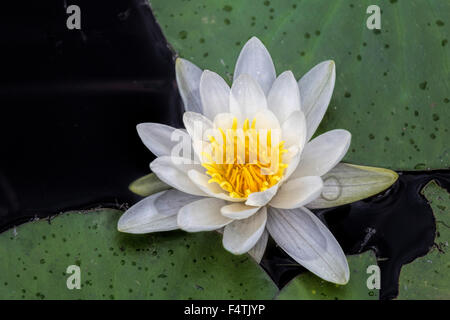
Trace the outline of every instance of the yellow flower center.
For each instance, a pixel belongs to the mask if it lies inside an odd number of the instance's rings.
[[[218,183],[222,189],[228,192],[231,197],[236,198],[246,198],[250,194],[254,192],[261,192],[275,185],[283,176],[284,171],[288,165],[282,162],[282,155],[288,151],[284,147],[284,140],[278,143],[273,139],[271,130],[256,130],[256,119],[253,120],[251,126],[248,119],[245,120],[242,129],[238,129],[238,121],[234,117],[232,128],[224,130],[218,127],[218,135],[208,137],[211,145],[207,152],[202,152],[203,158],[207,160],[201,164],[207,170],[206,172],[211,178],[208,183]]]

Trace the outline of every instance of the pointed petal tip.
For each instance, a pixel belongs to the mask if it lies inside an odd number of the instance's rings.
[[[136,125],[136,129],[138,133],[141,133],[144,128],[147,124],[148,123],[140,123]]]
[[[129,211],[127,210],[122,214],[117,223],[117,229],[119,232],[126,233],[133,233],[131,229],[129,223],[128,225],[127,220],[129,213],[128,213]]]
[[[398,179],[399,178],[399,174],[396,171],[384,168],[378,167],[363,166],[354,164],[346,163],[342,163],[344,164],[354,168],[371,171],[374,172],[383,173],[390,176],[391,178],[391,185],[395,183]]]
[[[117,223],[117,230],[120,232],[124,232],[122,220],[122,216]]]
[[[279,76],[284,75],[294,76],[294,73],[290,70],[286,70],[279,75]]]
[[[254,42],[261,43],[262,45],[262,42],[258,37],[254,36],[252,36],[247,42],[247,43]]]
[[[394,183],[398,180],[399,176],[400,175],[396,172],[392,170],[389,170],[393,176],[392,181],[392,183]]]
[[[331,68],[335,68],[336,63],[335,62],[334,60],[330,59],[331,60],[326,60],[318,64],[319,65],[326,65],[330,67]]]
[[[330,132],[334,132],[339,135],[341,140],[345,140],[348,141],[347,144],[350,144],[352,136],[351,132],[345,129],[334,129],[327,132],[326,133]]]
[[[216,73],[208,69],[204,69],[202,73],[202,74],[201,78],[202,77],[208,76],[214,74]]]
[[[175,63],[177,65],[181,65],[183,63],[189,61],[180,57],[177,57]]]
[[[350,273],[349,266],[347,260],[345,260],[346,262],[344,273],[345,274],[337,275],[336,281],[332,281],[335,283],[339,285],[345,285],[349,282],[350,278]]]
[[[259,47],[263,49],[265,51],[270,54],[267,49],[263,42],[257,37],[255,36],[253,36],[244,44],[243,49],[247,47]]]
[[[178,57],[177,59],[176,57],[175,64],[175,68],[178,73],[179,71],[183,66],[187,60],[186,60],[182,58]]]
[[[336,64],[334,60],[330,59],[331,60],[325,60],[315,65],[314,66],[311,70],[317,68],[322,68],[329,67],[331,69],[335,69]]]
[[[222,237],[222,244],[225,250],[229,252],[234,255],[240,255],[244,254],[248,252],[248,250],[246,251],[238,249],[228,246],[226,242],[225,243]]]

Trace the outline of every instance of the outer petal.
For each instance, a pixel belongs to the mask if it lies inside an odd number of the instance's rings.
[[[246,219],[256,213],[260,208],[258,207],[248,206],[242,203],[233,203],[225,206],[221,208],[221,213],[226,217],[233,219],[239,220]]]
[[[398,179],[398,174],[394,171],[382,168],[370,167],[340,163],[322,177],[324,183],[324,187],[320,196],[306,206],[309,208],[327,208],[342,205],[360,200],[374,195],[390,187]]]
[[[166,183],[174,188],[186,193],[201,196],[208,196],[198,188],[188,177],[187,172],[192,169],[198,169],[202,167],[197,164],[184,164],[185,159],[181,158],[170,157],[164,156],[165,157],[160,157],[154,160],[150,165],[151,170],[157,175],[159,179]]]
[[[248,74],[243,74],[234,80],[231,90],[230,99],[230,112],[234,114],[241,121],[247,119],[251,120],[256,113],[261,110],[267,109],[267,103],[265,95],[259,84]]]
[[[203,114],[209,119],[213,120],[216,115],[220,113],[224,113],[229,112],[229,101],[230,89],[228,85],[225,80],[216,73],[212,72],[206,69],[201,76],[200,85],[200,93],[203,109]]]
[[[349,278],[349,267],[345,256],[340,246],[332,234],[320,220],[311,212],[305,208],[300,208],[293,210],[284,210],[269,208],[269,213],[267,223],[267,228],[270,234],[277,244],[297,262],[318,276],[328,281],[339,284],[344,284],[348,282]]]
[[[301,106],[300,93],[298,85],[292,72],[290,71],[286,71],[279,75],[273,84],[268,95],[268,107],[277,117],[281,123],[287,120],[291,114],[295,111],[301,111]]]
[[[137,125],[137,130],[140,137],[145,146],[157,157],[170,155],[172,150],[174,146],[181,142],[177,140],[172,142],[172,135],[176,130],[179,135],[187,135],[187,133],[181,129],[177,129],[163,124],[155,123],[142,123]]]
[[[203,113],[200,96],[199,89],[200,81],[202,70],[192,63],[187,60],[180,58],[176,59],[176,80],[178,85],[179,91],[183,101],[186,111],[191,111],[199,113]]]
[[[245,220],[236,220],[226,226],[224,230],[223,239],[223,244],[224,248],[234,254],[242,254],[247,252],[254,247],[262,235],[265,228],[267,217],[267,212],[266,207],[262,207],[258,213]]]
[[[311,138],[319,125],[328,107],[334,88],[336,74],[334,61],[324,61],[313,68],[299,80],[298,84],[300,90],[301,102],[303,110],[306,116],[308,133],[307,140]]]
[[[306,176],[322,176],[334,167],[345,155],[350,145],[351,139],[351,135],[348,131],[340,129],[335,129],[327,132],[317,137],[306,145],[303,151],[300,162],[293,174],[291,175],[291,179]]]
[[[241,74],[248,74],[258,81],[258,82],[266,95],[268,93],[276,77],[275,68],[269,52],[258,38],[252,37],[244,46],[239,55],[234,72],[234,82]]]
[[[248,251],[248,254],[259,264],[265,252],[267,246],[268,238],[268,233],[266,228],[258,241],[253,248]]]
[[[233,220],[225,217],[220,214],[220,209],[225,203],[225,201],[214,198],[205,198],[193,202],[181,208],[178,214],[177,222],[179,227],[184,230],[189,232],[210,231],[222,228]]]
[[[154,194],[140,201],[127,210],[121,217],[118,222],[118,230],[122,232],[140,234],[153,232],[168,231],[178,229],[176,213],[177,214],[181,207],[189,203],[200,199],[199,197],[180,192],[180,191],[172,189]]]
[[[302,111],[297,110],[291,113],[288,119],[283,123],[281,127],[283,135],[283,139],[285,142],[285,148],[288,148],[293,145],[298,146],[300,151],[303,149],[306,142],[307,131],[306,124],[306,120],[304,115]]]
[[[270,206],[277,208],[284,209],[292,209],[300,207],[305,205],[309,203],[315,199],[321,194],[323,187],[323,183],[321,178],[317,176],[307,176],[302,178],[292,179],[283,184],[278,192],[270,202]]]

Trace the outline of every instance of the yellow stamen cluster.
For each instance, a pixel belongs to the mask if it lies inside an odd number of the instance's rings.
[[[237,128],[237,119],[234,117],[232,128],[225,131],[221,128],[218,129],[220,140],[213,136],[208,137],[211,144],[210,152],[203,152],[203,157],[207,160],[201,164],[207,170],[206,172],[211,178],[208,183],[217,183],[234,198],[246,198],[250,193],[263,191],[273,186],[283,177],[283,173],[288,164],[282,163],[282,155],[288,151],[284,147],[284,140],[272,147],[272,135],[271,130],[255,130],[256,122],[254,119],[251,125],[248,119],[245,120],[242,130]]]

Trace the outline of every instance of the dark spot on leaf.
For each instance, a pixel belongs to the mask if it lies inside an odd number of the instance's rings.
[[[425,90],[427,86],[427,81],[423,82],[419,84],[420,89]]]
[[[182,39],[186,39],[188,34],[187,31],[183,31],[185,30],[179,32],[179,37]]]

